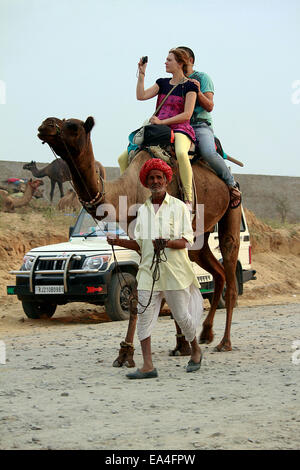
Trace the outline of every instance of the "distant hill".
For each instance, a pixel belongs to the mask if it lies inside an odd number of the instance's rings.
[[[240,184],[243,195],[243,205],[254,212],[258,218],[280,220],[284,216],[286,221],[296,223],[300,222],[300,177],[234,174],[235,178]],[[26,162],[0,161],[0,182],[10,177],[28,178],[32,177],[31,173],[27,170],[21,169]],[[111,180],[119,176],[119,167],[106,167],[107,175],[107,179]],[[50,181],[48,177],[43,178],[44,184],[44,196],[49,201],[50,185]],[[59,199],[59,192],[56,186],[54,198],[55,205]],[[65,193],[72,186],[68,182],[63,184]],[[48,164],[44,162],[37,162],[37,167],[40,169]]]

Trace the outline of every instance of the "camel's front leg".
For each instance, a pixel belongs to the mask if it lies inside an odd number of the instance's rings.
[[[119,354],[113,363],[113,367],[121,367],[124,365],[128,367],[134,367],[135,363],[133,358],[134,352],[134,347],[133,343],[135,331],[136,327],[137,315],[131,313],[130,315],[128,327],[126,336],[124,342],[123,340],[120,344]]]
[[[199,343],[201,344],[205,343],[208,344],[212,342],[214,338],[213,327],[214,318],[216,311],[224,286],[224,274],[220,269],[220,272],[216,271],[212,272],[214,279],[214,291],[211,303],[209,312],[204,321],[202,325],[202,331],[199,338]],[[217,267],[220,268],[220,266]]]
[[[52,179],[51,178],[51,182],[50,197],[50,201],[52,205],[54,192],[55,189],[56,181]]]
[[[113,367],[121,367],[124,365],[127,367],[135,367],[135,363],[133,358],[134,354],[134,337],[136,328],[137,316],[137,306],[136,299],[133,298],[130,304],[130,314],[128,326],[126,335],[125,340],[120,343],[119,356],[113,361]]]
[[[225,302],[226,308],[226,322],[224,335],[220,343],[216,346],[216,350],[220,352],[223,351],[230,351],[232,350],[230,334],[231,328],[233,310],[236,303],[237,297],[237,292],[235,278],[235,271],[232,277],[232,273],[230,273],[230,279],[227,275],[226,284]]]
[[[202,325],[202,331],[200,335],[199,341],[200,345],[204,343],[208,344],[212,342],[214,337],[213,326],[214,318],[218,303],[224,287],[225,277],[224,268],[220,262],[215,257],[211,251],[208,242],[210,233],[208,232],[204,234],[204,243],[202,249],[199,251],[190,250],[189,255],[190,259],[198,264],[213,276],[214,282],[214,292],[209,312]]]

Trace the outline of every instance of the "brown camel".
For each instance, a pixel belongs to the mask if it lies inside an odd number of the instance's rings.
[[[22,197],[15,198],[8,195],[9,194],[3,194],[6,192],[1,190],[0,195],[1,193],[3,204],[3,212],[14,212],[15,208],[22,207],[28,205],[34,194],[38,190],[39,186],[44,184],[42,180],[29,180],[26,185],[25,191]]]
[[[62,198],[60,200],[58,203],[57,208],[62,211],[69,210],[76,211],[80,209],[82,207],[78,199],[77,195],[73,189],[69,189],[66,195]]]
[[[215,286],[214,293],[209,313],[203,323],[203,328],[199,339],[200,343],[211,343],[213,339],[213,321],[217,306],[226,280],[226,322],[224,336],[216,348],[219,352],[232,350],[230,335],[233,309],[237,296],[235,276],[239,247],[240,233],[241,208],[230,209],[229,204],[230,197],[228,188],[225,183],[214,174],[209,168],[198,161],[193,168],[198,204],[204,204],[204,243],[203,248],[189,251],[190,259],[198,264],[213,275]],[[71,172],[75,189],[83,205],[91,215],[96,216],[97,208],[103,204],[112,204],[116,209],[116,219],[120,221],[122,216],[119,204],[119,196],[127,196],[127,208],[135,204],[143,203],[150,193],[139,181],[139,172],[142,165],[151,156],[145,151],[140,151],[121,177],[112,181],[100,182],[93,170],[94,164],[94,157],[90,137],[90,133],[94,125],[94,119],[90,116],[85,122],[75,119],[68,119],[63,123],[60,136],[68,150],[62,157],[67,161]],[[131,313],[125,341],[121,343],[120,355],[113,365],[134,365],[133,356],[133,341],[136,324],[136,315]],[[208,241],[210,230],[218,222],[220,248],[223,259],[223,265],[214,257],[208,245]],[[180,331],[177,324],[177,345],[175,351],[185,355],[190,353],[189,346],[185,339],[180,337]],[[174,177],[168,188],[170,195],[178,196],[178,181]],[[39,127],[39,138],[47,143],[47,128],[42,133]],[[127,223],[131,222],[135,216],[127,215]]]

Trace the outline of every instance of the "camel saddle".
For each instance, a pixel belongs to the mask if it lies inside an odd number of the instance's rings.
[[[180,177],[178,165],[176,157],[175,148],[173,143],[169,144],[163,145],[157,145],[141,146],[134,150],[130,150],[128,159],[129,165],[137,154],[142,150],[144,150],[148,152],[151,158],[159,158],[166,162],[172,169],[174,174],[176,177],[179,190],[179,198],[184,201],[184,193],[182,183]],[[201,162],[209,167],[213,171],[209,165],[202,159],[198,148],[193,141],[188,152],[189,156],[191,165],[193,165],[196,161],[201,160]],[[194,213],[197,202],[194,179],[193,177],[193,199],[192,204]],[[215,136],[216,149],[221,156],[223,156],[223,150],[220,141]]]

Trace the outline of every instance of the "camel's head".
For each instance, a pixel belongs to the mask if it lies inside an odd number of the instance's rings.
[[[39,127],[38,130],[38,138],[44,142],[42,143],[46,142],[51,145],[51,144],[55,142],[57,138],[60,134],[62,125],[64,121],[54,117],[50,117],[46,119],[45,119]]]
[[[31,163],[27,163],[23,165],[23,169],[29,170],[29,171],[34,168],[36,168],[36,162],[34,161],[29,162]]]
[[[75,119],[68,119],[64,121],[62,126],[61,133],[61,138],[65,143],[69,150],[74,150],[80,153],[86,146],[87,139],[91,131],[95,124],[94,117],[88,117],[85,122]]]
[[[28,183],[31,187],[34,190],[32,191],[36,191],[39,187],[40,186],[44,185],[44,182],[40,179],[34,180],[30,179],[28,182]]]

